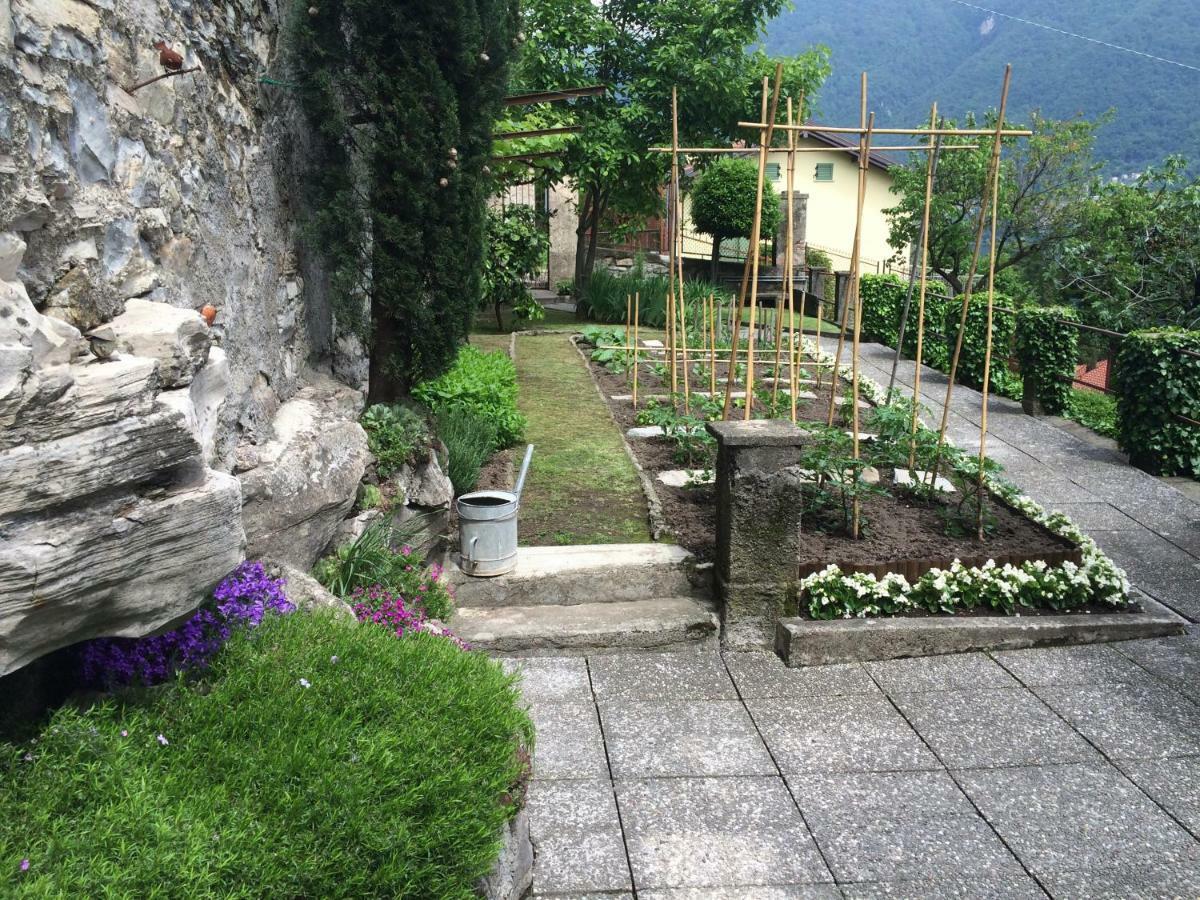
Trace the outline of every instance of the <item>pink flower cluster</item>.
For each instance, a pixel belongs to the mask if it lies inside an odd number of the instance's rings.
[[[421,607],[417,605],[410,606],[403,597],[392,592],[380,585],[376,584],[367,589],[357,589],[349,600],[359,622],[368,622],[387,628],[398,637],[421,632],[446,637],[464,650],[470,648],[448,630],[426,617]]]

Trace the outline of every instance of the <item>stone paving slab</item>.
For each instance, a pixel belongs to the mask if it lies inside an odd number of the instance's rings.
[[[578,892],[631,890],[632,885],[611,783],[606,779],[551,781],[536,780],[531,784],[528,797],[531,838],[535,851],[533,895]]]
[[[601,703],[600,710],[613,778],[627,778],[694,776],[775,775],[777,771],[745,708],[737,700],[711,701],[650,701]]]
[[[890,695],[905,717],[944,764],[951,769],[1053,764],[1080,761],[1100,761],[1096,750],[1040,700],[1022,688],[977,691],[897,693]]]
[[[633,874],[639,889],[799,884],[834,881],[780,777],[752,778],[683,778],[616,781],[616,788]]]
[[[534,769],[537,777],[545,779],[570,778],[605,778],[609,773],[596,708],[592,703],[560,702],[561,703],[534,704],[531,709],[531,717],[536,730],[534,757]]]
[[[1042,881],[1054,897],[1072,898],[1072,900],[1113,900],[1127,898],[1189,898],[1200,897],[1200,868],[1193,866],[1138,866],[1119,870],[1101,871],[1053,872],[1042,875]]]
[[[910,658],[864,663],[866,670],[885,691],[909,692],[929,690],[952,690],[956,689],[1017,687],[1017,683],[1004,669],[983,652],[952,655]]]
[[[1083,685],[1123,683],[1145,683],[1152,676],[1109,643],[1067,647],[991,652],[991,657],[1027,686]]]
[[[877,771],[935,769],[941,766],[916,733],[884,697],[879,695],[853,695],[849,696],[747,700],[746,704],[781,771],[787,774],[818,772]]]
[[[725,663],[742,698],[746,699],[767,698],[785,698],[879,693],[879,688],[859,663],[809,667],[787,667],[775,653],[750,651],[724,654]]]
[[[1145,759],[1200,754],[1200,708],[1170,687],[1162,684],[1041,687],[1035,689],[1039,696],[1110,759]]]
[[[1200,866],[1200,845],[1114,767],[1106,764],[959,771],[954,776],[985,817],[1036,876],[1055,871],[1099,870],[1150,863]]]
[[[705,699],[731,700],[737,698],[737,693],[719,654],[714,653],[692,654],[661,654],[643,653],[592,657],[589,662],[596,697],[600,702],[619,699],[638,700],[682,700]]]
[[[834,884],[819,884],[719,887],[691,888],[639,891],[639,900],[842,900],[843,894]]]
[[[1138,761],[1118,761],[1118,766],[1144,791],[1182,825],[1194,834],[1200,835],[1200,757]]]
[[[581,657],[507,658],[501,662],[506,671],[520,673],[522,679],[521,687],[524,698],[530,704],[554,702],[591,702],[592,696],[585,659]]]
[[[964,879],[927,879],[869,883],[854,883],[841,886],[843,897],[847,900],[905,900],[986,900],[1045,900],[1046,895],[1035,880],[1026,875]]]

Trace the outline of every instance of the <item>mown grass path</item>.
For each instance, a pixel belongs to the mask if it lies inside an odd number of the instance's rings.
[[[519,409],[529,420],[525,441],[537,445],[522,499],[520,518],[520,543],[528,545],[649,542],[647,507],[637,474],[624,449],[621,436],[578,353],[565,334],[517,337],[516,346]]]

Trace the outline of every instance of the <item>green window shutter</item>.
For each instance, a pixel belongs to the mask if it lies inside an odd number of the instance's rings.
[[[833,179],[833,163],[817,163],[815,169],[814,181],[823,182],[831,182]]]
[[[767,179],[773,181],[779,180],[781,176],[781,168],[779,163],[767,163],[765,172]]]

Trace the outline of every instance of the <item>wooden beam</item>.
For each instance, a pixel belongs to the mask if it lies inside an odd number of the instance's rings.
[[[998,132],[996,129],[974,129],[932,128],[918,127],[916,128],[875,128],[872,134],[966,136],[994,136],[998,134],[1002,137],[1028,137],[1034,135],[1030,129],[1003,129]],[[865,133],[865,128],[811,125],[780,125],[776,128],[804,132],[826,134],[845,134],[860,135]],[[760,122],[738,121],[738,127],[753,129],[760,129],[764,126]]]
[[[554,150],[552,151],[544,151],[529,153],[498,156],[491,157],[490,162],[508,162],[527,161],[564,155],[564,150]]]
[[[503,102],[505,107],[529,105],[544,103],[556,102],[579,97],[603,95],[607,90],[607,85],[595,85],[582,87],[526,93],[505,97]]]
[[[524,131],[503,132],[493,135],[493,140],[510,140],[576,133],[583,131],[582,125],[573,125],[569,126],[554,127]]]

